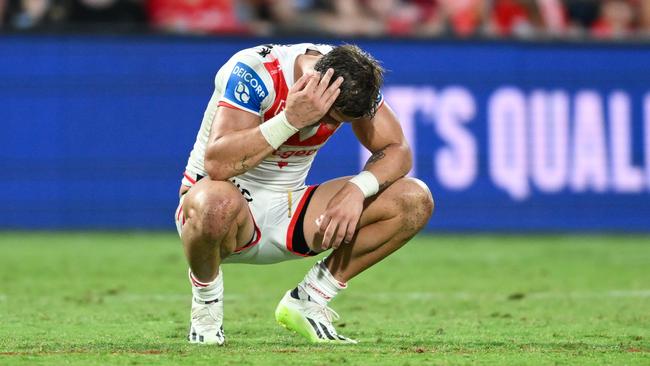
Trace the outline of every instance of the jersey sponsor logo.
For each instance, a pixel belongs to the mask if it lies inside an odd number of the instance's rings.
[[[295,157],[299,157],[310,156],[314,154],[319,150],[317,149],[308,149],[304,150],[286,151],[282,151],[274,150],[273,155],[277,156],[283,159],[286,159],[293,156]]]
[[[250,85],[259,98],[262,99],[267,96],[268,92],[263,82],[260,77],[253,69],[246,65],[240,62],[238,62],[233,69],[232,75],[239,79],[240,84],[242,80],[248,85]]]
[[[261,78],[251,67],[239,61],[234,67],[229,78],[224,95],[226,97],[240,106],[255,111],[260,111],[262,102],[268,95],[268,90]]]
[[[240,81],[235,88],[234,97],[235,95],[236,100],[245,104],[249,102],[250,98],[250,92],[247,86],[245,85]]]

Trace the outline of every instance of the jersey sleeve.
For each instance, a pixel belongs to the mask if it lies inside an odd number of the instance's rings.
[[[244,110],[257,115],[261,115],[266,106],[265,103],[269,96],[271,87],[268,84],[268,72],[260,60],[252,56],[243,55],[245,56],[235,57],[226,67],[227,74],[222,77],[226,78],[223,93],[218,104],[221,106]]]

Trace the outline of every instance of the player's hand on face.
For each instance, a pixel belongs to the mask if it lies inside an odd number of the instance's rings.
[[[295,83],[289,91],[287,98],[285,112],[286,117],[289,123],[299,129],[312,124],[318,121],[328,112],[338,96],[340,92],[339,88],[343,81],[343,77],[339,77],[330,85],[329,85],[335,70],[330,68],[325,73],[322,78],[320,73],[315,71],[306,73]]]
[[[316,221],[316,225],[318,225],[318,233],[322,238],[322,249],[325,250],[331,248],[336,249],[342,244],[350,243],[353,239],[356,232],[358,223],[363,210],[364,196],[360,189],[351,183],[347,183],[330,201],[326,210]]]

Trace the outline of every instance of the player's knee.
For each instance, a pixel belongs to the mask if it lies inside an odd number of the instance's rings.
[[[407,177],[399,180],[398,205],[408,226],[418,230],[426,225],[434,210],[434,201],[431,193],[427,185],[422,181],[416,178]]]
[[[210,237],[220,237],[229,231],[236,220],[238,214],[242,207],[242,200],[240,192],[229,182],[217,181],[201,181],[188,192],[184,200],[184,209],[187,214],[187,224],[193,225],[200,233],[200,235]]]

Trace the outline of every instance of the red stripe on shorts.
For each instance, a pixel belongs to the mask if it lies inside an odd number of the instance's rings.
[[[192,184],[196,184],[196,180],[191,177],[187,172],[184,172],[183,174],[186,179]]]
[[[286,244],[289,251],[295,254],[303,256],[309,256],[294,252],[293,247],[293,234],[296,223],[304,207],[306,201],[310,194],[317,186],[309,186],[306,190],[301,199],[296,209],[295,213],[293,213],[289,226],[287,230]]]

